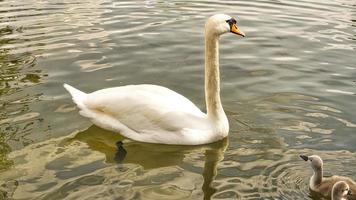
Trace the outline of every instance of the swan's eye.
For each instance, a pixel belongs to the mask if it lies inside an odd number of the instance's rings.
[[[230,28],[234,25],[232,24],[236,24],[238,22],[233,18],[230,19],[225,21],[229,24]]]

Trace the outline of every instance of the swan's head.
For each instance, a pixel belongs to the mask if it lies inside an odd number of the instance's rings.
[[[223,34],[229,32],[239,35],[243,37],[246,35],[238,28],[236,19],[224,14],[217,14],[212,16],[206,21],[205,28],[206,34],[213,34],[218,36]]]
[[[300,155],[301,158],[305,161],[309,161],[311,166],[313,169],[314,170],[318,170],[322,169],[323,165],[323,161],[322,160],[318,155],[314,155],[310,156]]]
[[[352,193],[350,189],[348,184],[344,181],[339,181],[335,183],[332,188],[332,199],[346,199],[348,195],[352,195]]]

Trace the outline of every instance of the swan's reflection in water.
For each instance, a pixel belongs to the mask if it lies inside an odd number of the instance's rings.
[[[110,163],[129,164],[137,164],[141,166],[146,170],[175,166],[202,174],[203,178],[202,191],[203,191],[204,199],[209,199],[217,191],[212,185],[213,182],[217,173],[217,167],[219,163],[224,157],[224,153],[228,145],[228,138],[211,144],[196,146],[167,145],[143,143],[127,140],[118,134],[104,130],[95,126],[91,126],[90,128],[77,134],[72,138],[69,141],[77,140],[86,143],[89,147],[91,149],[105,154],[106,162]]]
[[[217,166],[219,162],[223,160],[224,157],[223,154],[225,151],[228,143],[227,139],[223,139],[225,140],[219,142],[220,146],[215,149],[206,150],[205,153],[205,162],[204,169],[203,173],[204,181],[202,188],[204,193],[204,200],[208,200],[209,199],[216,193],[217,189],[212,186],[212,184],[217,174]]]

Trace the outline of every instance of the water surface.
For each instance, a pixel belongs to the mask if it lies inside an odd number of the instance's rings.
[[[114,1],[110,0],[24,1],[8,0],[0,3],[0,199],[211,199],[319,199],[309,195],[307,183],[312,171],[298,158],[298,154],[318,154],[324,158],[326,175],[334,173],[355,178],[356,150],[356,68],[355,64],[356,38],[356,5],[349,0],[304,1],[300,0],[216,1]],[[191,147],[146,144],[128,140],[117,134],[100,129],[79,115],[68,94],[61,85],[65,82],[88,92],[107,87],[142,83],[159,84],[174,90],[189,98],[201,109],[205,110],[203,81],[204,45],[203,31],[205,20],[215,13],[225,13],[237,18],[240,29],[246,33],[247,37],[239,38],[232,34],[221,37],[220,56],[222,87],[221,98],[230,122],[230,133],[227,139],[213,144]]]

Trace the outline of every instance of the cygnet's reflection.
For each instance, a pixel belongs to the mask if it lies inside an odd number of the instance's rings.
[[[211,185],[214,180],[217,173],[217,165],[224,157],[224,153],[228,145],[228,138],[211,144],[196,146],[165,145],[144,143],[127,140],[119,134],[101,129],[93,125],[86,130],[76,134],[73,140],[78,140],[85,143],[93,150],[104,153],[106,157],[106,162],[111,163],[132,163],[141,165],[145,170],[176,165],[184,168],[184,158],[188,156],[191,152],[197,153],[201,153],[205,160],[204,164],[204,168],[202,173],[204,180],[202,188],[204,193],[204,199],[210,199],[211,197],[216,191]]]

